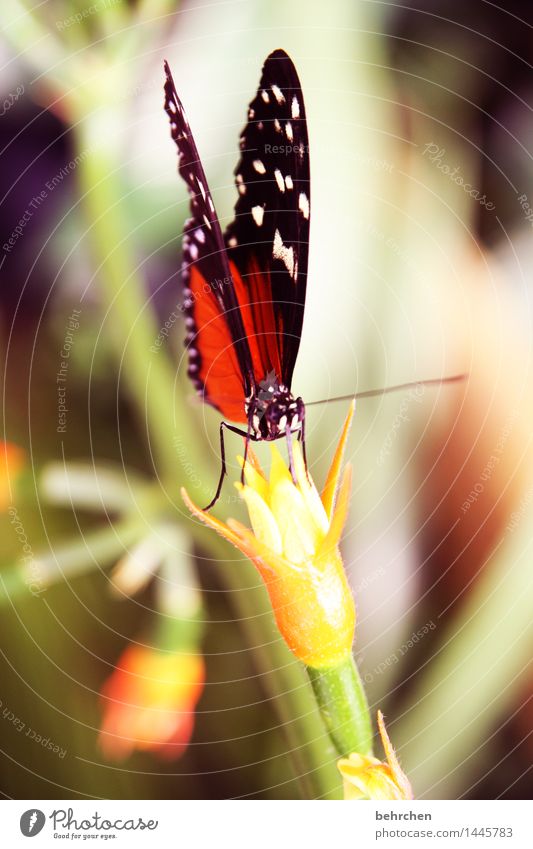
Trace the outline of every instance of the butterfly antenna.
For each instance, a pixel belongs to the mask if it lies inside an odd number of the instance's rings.
[[[422,387],[438,386],[461,382],[468,378],[468,374],[465,373],[442,378],[414,381],[401,384],[378,389],[369,390],[317,401],[307,402],[305,406],[310,406],[332,402],[381,396],[387,394],[394,392]]]

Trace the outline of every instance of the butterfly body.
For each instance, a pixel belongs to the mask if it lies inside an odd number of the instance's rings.
[[[245,426],[242,430],[224,421],[220,424],[222,472],[214,502],[219,495],[225,471],[223,433],[224,427],[244,435],[247,442],[287,438],[291,472],[294,479],[290,438],[294,432],[305,443],[305,407],[302,399],[293,395],[291,385],[303,324],[307,275],[310,211],[309,154],[305,109],[299,80],[293,63],[283,50],[275,50],[265,61],[257,94],[248,107],[248,120],[240,139],[240,158],[234,173],[237,195],[234,219],[223,235],[196,145],[166,62],[165,109],[171,122],[171,133],[178,150],[178,169],[189,190],[191,214],[184,227],[182,272],[189,361],[188,373],[201,397],[231,421]]]
[[[251,422],[252,430],[252,437],[257,441],[270,441],[285,437],[288,427],[291,433],[300,433],[305,416],[305,407],[301,398],[295,398],[289,389],[278,381],[275,373],[270,373],[260,384],[260,390],[252,393],[245,403],[245,410],[247,418]]]

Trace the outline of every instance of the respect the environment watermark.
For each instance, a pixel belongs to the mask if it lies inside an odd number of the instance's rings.
[[[89,154],[91,150],[87,149],[79,154],[72,160],[64,166],[52,177],[46,182],[40,192],[36,193],[29,202],[26,207],[23,214],[14,228],[6,242],[2,246],[5,254],[10,253],[24,234],[28,223],[30,222],[36,212],[43,204],[49,196],[63,181]]]

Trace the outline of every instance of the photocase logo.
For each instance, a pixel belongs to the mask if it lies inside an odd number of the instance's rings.
[[[20,829],[23,835],[28,837],[32,837],[40,833],[45,824],[46,818],[44,813],[38,809],[29,809],[23,813],[20,819]]]

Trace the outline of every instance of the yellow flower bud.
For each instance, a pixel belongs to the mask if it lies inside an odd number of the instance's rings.
[[[231,518],[226,525],[194,505],[183,489],[182,494],[191,512],[230,541],[254,562],[266,585],[279,629],[292,652],[309,667],[322,668],[334,666],[350,657],[355,627],[355,609],[338,546],[348,510],[352,470],[347,466],[339,487],[341,461],[354,409],[352,405],[321,497],[306,470],[299,443],[292,445],[297,479],[295,484],[276,446],[272,444],[272,463],[269,480],[265,476],[251,451],[251,461],[244,466],[246,485],[235,484],[248,508],[252,531]]]
[[[411,786],[400,766],[386,730],[382,713],[378,710],[378,725],[387,761],[382,763],[375,757],[353,753],[347,758],[340,759],[337,764],[339,770],[344,780],[344,799],[349,800],[369,799],[374,800],[412,800],[413,796]]]

